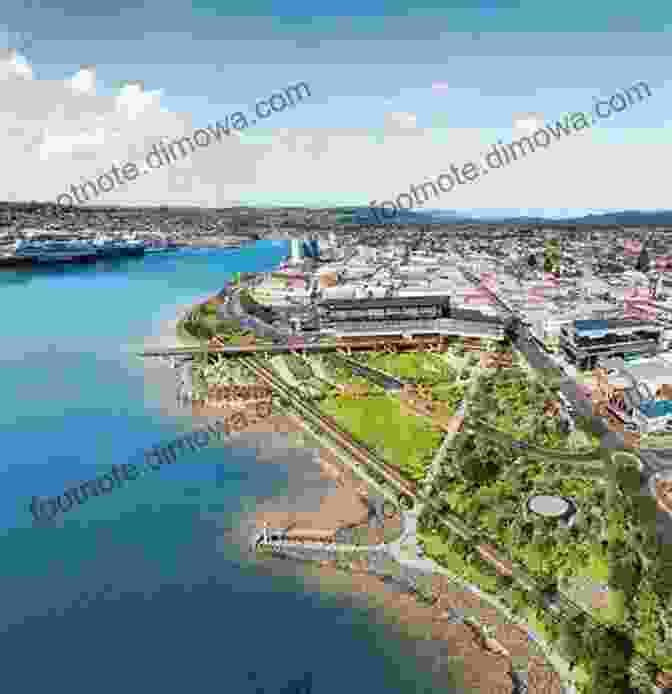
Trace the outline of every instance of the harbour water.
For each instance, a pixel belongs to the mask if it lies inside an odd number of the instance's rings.
[[[174,375],[168,365],[146,364],[132,353],[151,335],[160,335],[180,307],[218,291],[234,271],[270,270],[286,252],[286,244],[262,242],[236,250],[180,251],[82,266],[0,272],[3,313],[0,328],[0,368],[4,393],[0,414],[2,441],[0,500],[1,551],[0,588],[0,643],[4,692],[27,694],[56,690],[77,694],[128,692],[266,694],[279,693],[292,681],[312,672],[312,694],[340,694],[344,691],[407,694],[451,691],[445,665],[432,673],[437,647],[406,635],[380,609],[331,582],[327,587],[313,571],[288,562],[261,562],[246,552],[240,522],[260,498],[290,496],[292,485],[301,485],[301,466],[313,466],[311,456],[284,450],[292,469],[257,461],[254,443],[223,444],[181,456],[178,462],[56,517],[51,525],[35,527],[28,507],[32,496],[52,497],[110,470],[112,465],[142,460],[142,451],[193,429],[193,421],[174,405]]]

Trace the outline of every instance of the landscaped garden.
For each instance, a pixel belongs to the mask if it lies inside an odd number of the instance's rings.
[[[516,439],[542,448],[579,450],[584,449],[592,449],[598,441],[594,435],[578,432],[570,434],[562,429],[559,408],[558,382],[551,377],[545,380],[533,379],[524,368],[515,367],[511,368],[487,372],[480,376],[476,394],[469,406],[471,421],[482,421]]]
[[[255,335],[253,331],[242,327],[239,321],[228,319],[220,319],[217,314],[218,304],[214,302],[206,302],[195,307],[179,325],[178,335],[187,338],[185,342],[202,341],[207,341],[216,336],[226,344],[237,345]]]
[[[655,504],[652,499],[638,494],[641,485],[636,457],[605,454],[605,473],[601,481],[572,478],[571,469],[557,467],[552,460],[544,462],[528,458],[522,451],[483,439],[470,432],[458,434],[452,454],[435,482],[434,505],[420,519],[428,554],[461,575],[476,574],[479,585],[502,596],[517,611],[530,609],[543,621],[547,638],[558,642],[560,651],[583,669],[580,691],[599,692],[621,691],[625,681],[650,683],[657,669],[672,670],[672,549],[657,538],[655,530]],[[506,575],[495,576],[473,549],[484,540],[494,546],[500,556],[508,557],[533,575],[535,583],[524,590],[511,585],[514,581]],[[570,497],[578,509],[573,523],[568,526],[526,510],[526,501],[533,493]],[[577,605],[578,612],[563,615],[559,623],[549,622],[539,604],[539,589],[559,591]],[[447,512],[457,515],[476,534],[464,540],[440,521]],[[642,665],[630,666],[632,648],[649,661],[642,675]]]

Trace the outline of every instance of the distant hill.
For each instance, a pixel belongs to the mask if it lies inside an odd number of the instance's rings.
[[[473,221],[471,217],[451,211],[435,210],[413,210],[401,209],[394,218],[385,218],[378,207],[375,211],[381,222],[377,222],[372,209],[365,207],[358,208],[350,208],[346,211],[340,209],[341,216],[340,220],[357,224],[400,224],[426,224],[462,221],[468,222]]]
[[[400,210],[397,216],[391,219],[386,219],[376,210],[379,219],[385,224],[437,224],[449,222],[470,223],[504,223],[530,225],[547,225],[557,222],[580,225],[584,224],[626,226],[672,226],[672,210],[644,211],[620,211],[600,213],[593,213],[578,217],[541,217],[489,214],[481,213],[468,214],[445,210]],[[362,224],[377,224],[370,208],[350,208],[347,215],[342,212],[342,220]]]
[[[599,214],[590,214],[576,220],[568,220],[571,222],[576,221],[576,222],[604,224],[625,225],[672,225],[672,211],[664,210],[658,211],[627,211]]]

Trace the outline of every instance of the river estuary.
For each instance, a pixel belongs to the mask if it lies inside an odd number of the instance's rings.
[[[59,515],[48,525],[35,526],[28,506],[33,496],[48,497],[110,471],[112,465],[142,460],[142,451],[194,429],[194,422],[175,404],[175,376],[168,365],[140,360],[133,352],[163,333],[180,308],[218,291],[234,271],[270,271],[286,253],[285,243],[261,242],[236,250],[180,251],[89,266],[0,273],[2,308],[0,356],[4,403],[0,409],[2,526],[0,645],[4,693],[27,694],[64,691],[73,694],[266,694],[299,692],[286,686],[312,672],[311,694],[450,692],[445,661],[441,665],[434,645],[408,636],[378,607],[320,578],[317,571],[287,562],[264,563],[249,554],[241,541],[240,518],[261,499],[289,495],[312,463],[309,455],[285,449],[294,466],[262,464],[259,450],[247,439],[181,455],[179,462]]]

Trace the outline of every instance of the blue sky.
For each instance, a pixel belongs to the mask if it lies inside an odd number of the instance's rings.
[[[643,79],[651,86],[652,96],[588,130],[556,143],[505,170],[444,194],[430,206],[461,211],[486,208],[545,211],[551,216],[591,209],[669,208],[666,169],[672,137],[669,69],[672,6],[667,3],[504,1],[442,3],[426,0],[413,10],[395,2],[247,2],[236,14],[229,3],[124,0],[96,3],[67,0],[44,0],[39,4],[4,0],[0,44],[9,49],[0,76],[2,133],[5,156],[13,163],[0,174],[0,198],[52,200],[71,185],[94,179],[115,163],[139,160],[160,137],[172,140],[239,110],[247,112],[256,101],[301,80],[309,84],[312,94],[304,102],[165,168],[102,195],[99,204],[360,204],[389,199],[466,161],[479,159],[493,142],[509,142],[524,135],[516,125],[522,114],[535,114],[541,124],[554,121],[569,111],[589,111],[595,99],[606,98]],[[82,65],[90,66],[73,81]]]

